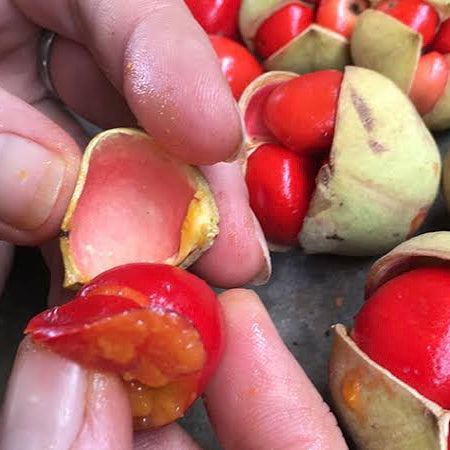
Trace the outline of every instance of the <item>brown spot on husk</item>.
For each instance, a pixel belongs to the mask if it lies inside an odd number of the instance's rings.
[[[411,222],[410,227],[408,234],[407,239],[411,238],[424,221],[428,211],[429,207],[422,207],[416,215]]]
[[[362,397],[361,399],[362,385],[363,369],[359,367],[350,370],[345,376],[342,381],[341,388],[341,394],[345,404],[348,408],[355,412],[360,410],[362,406]]]
[[[335,233],[335,234],[328,236],[326,236],[327,241],[328,240],[343,241],[345,240],[345,239],[341,237]]]
[[[358,94],[354,88],[351,88],[351,100],[354,107],[364,128],[369,132],[373,131],[374,125],[374,120],[371,111],[369,107],[362,97]]]
[[[324,165],[320,168],[319,172],[318,177],[320,181],[325,187],[328,186],[329,181],[331,177],[331,171],[329,166],[328,165]]]
[[[374,153],[382,153],[390,151],[384,146],[384,145],[372,138],[369,138],[368,143],[369,146]]]
[[[69,231],[65,230],[61,230],[59,233],[59,238],[68,238],[69,236]]]
[[[434,162],[432,166],[434,174],[436,175],[434,176],[438,176],[440,171],[439,169],[440,167],[438,163],[436,162]]]

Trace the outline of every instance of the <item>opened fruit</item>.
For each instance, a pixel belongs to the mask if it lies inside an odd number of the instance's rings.
[[[35,342],[90,369],[116,373],[121,376],[129,393],[136,428],[159,427],[180,418],[201,393],[219,363],[223,344],[223,328],[220,304],[215,294],[202,280],[179,268],[157,264],[131,264],[115,268],[102,274],[81,289],[73,300],[65,305],[43,312],[30,321],[26,330]]]
[[[285,0],[243,0],[240,9],[239,25],[242,38],[249,49],[257,53],[264,61],[264,66],[269,70],[287,70],[302,74],[325,69],[337,69],[342,70],[350,61],[349,42],[345,36],[314,22],[317,6],[310,3],[299,1],[286,2]]]
[[[214,199],[206,181],[197,169],[181,162],[170,156],[156,144],[151,137],[140,131],[128,129],[114,129],[102,133],[93,139],[84,154],[77,185],[62,225],[61,244],[65,267],[65,286],[76,286],[84,283],[108,269],[124,264],[138,262],[159,262],[186,267],[211,245],[218,232],[218,214]]]
[[[448,449],[448,428],[450,416],[450,344],[448,332],[450,325],[450,232],[437,232],[418,236],[402,244],[375,263],[370,272],[366,288],[366,302],[356,317],[354,325],[350,333],[341,325],[336,326],[336,338],[330,362],[329,381],[332,394],[341,421],[359,447],[368,449],[387,448]],[[395,446],[391,438],[396,435]]]
[[[416,232],[436,196],[439,187],[441,162],[436,144],[412,105],[394,83],[373,71],[355,67],[347,67],[344,74],[331,70],[302,75],[286,72],[268,72],[251,83],[241,97],[240,104],[246,129],[247,179],[251,204],[273,249],[293,245],[293,232],[297,229],[300,243],[307,253],[332,253],[352,255],[373,255],[389,250]],[[299,158],[288,156],[289,151]],[[284,204],[283,214],[278,210]],[[311,195],[311,188],[315,183],[315,189]],[[276,203],[275,198],[284,199]]]

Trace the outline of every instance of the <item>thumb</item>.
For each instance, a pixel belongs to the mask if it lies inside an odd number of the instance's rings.
[[[76,450],[116,448],[126,450],[132,448],[132,433],[130,405],[122,384],[115,376],[88,371],[76,364],[34,345],[29,338],[25,338],[20,347],[9,382],[0,425],[0,450],[17,449],[37,450],[54,448]]]
[[[64,130],[31,106],[3,90],[0,90],[0,102],[3,106],[0,110],[0,165],[2,169],[0,179],[0,239],[26,245],[35,244],[45,241],[56,234],[75,185],[80,156],[77,144]]]

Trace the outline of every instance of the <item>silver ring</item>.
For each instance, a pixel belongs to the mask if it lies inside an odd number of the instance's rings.
[[[50,58],[52,46],[57,35],[53,31],[44,30],[41,37],[39,49],[39,54],[38,65],[40,77],[45,87],[51,96],[55,98],[55,99],[59,99],[57,92],[54,86],[50,71]]]

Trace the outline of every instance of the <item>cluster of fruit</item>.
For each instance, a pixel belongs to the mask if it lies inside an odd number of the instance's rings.
[[[447,448],[450,400],[450,235],[444,232],[426,234],[407,240],[416,233],[438,193],[441,176],[441,157],[429,129],[450,129],[450,85],[449,80],[450,28],[450,0],[325,0],[319,1],[253,0],[185,0],[197,20],[207,33],[242,113],[245,135],[242,169],[247,181],[251,205],[273,250],[290,248],[300,243],[305,252],[356,255],[376,255],[391,251],[374,265],[367,281],[366,302],[350,332],[338,324],[330,366],[330,388],[342,423],[360,448]],[[179,418],[199,395],[219,362],[223,343],[222,318],[216,295],[203,281],[175,266],[187,267],[214,243],[219,220],[215,199],[200,171],[165,154],[151,137],[137,130],[109,130],[94,138],[84,154],[79,180],[62,226],[61,245],[65,266],[65,286],[82,287],[72,302],[40,314],[26,328],[35,341],[85,366],[120,373],[129,391],[137,428],[160,426]],[[125,210],[134,212],[126,223],[117,213]],[[159,179],[157,190],[145,180]]]

